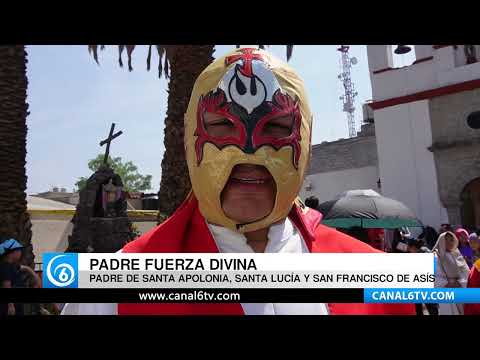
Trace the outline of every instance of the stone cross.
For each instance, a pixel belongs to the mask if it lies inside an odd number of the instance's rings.
[[[103,140],[100,142],[100,146],[107,144],[105,154],[103,163],[106,164],[108,159],[110,148],[111,141],[122,134],[124,132],[120,131],[115,134],[113,134],[115,126],[115,123],[112,123],[109,135],[107,138],[108,139]]]

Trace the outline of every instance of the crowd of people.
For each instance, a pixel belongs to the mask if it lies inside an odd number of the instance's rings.
[[[379,229],[367,229],[359,227],[354,227],[346,229],[337,229],[381,251],[397,253],[417,253],[422,252],[427,253],[431,252],[435,253],[437,264],[435,278],[435,287],[446,288],[480,287],[480,228],[475,228],[464,226],[454,226],[450,224],[442,224],[440,229],[436,230],[430,226],[425,226],[419,236],[413,236],[411,230],[404,228],[391,230]],[[427,313],[431,315],[447,315],[480,314],[480,304],[464,304],[443,303],[439,304],[417,304],[417,314],[421,315]],[[314,197],[308,197],[304,203],[310,208],[317,209],[319,205],[318,199]]]

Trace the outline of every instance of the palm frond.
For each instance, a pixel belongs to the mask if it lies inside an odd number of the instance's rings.
[[[163,71],[162,63],[164,54],[165,54],[165,49],[163,46],[159,45],[156,46],[159,57],[158,71],[158,75],[160,79]]]
[[[88,45],[88,50],[90,55],[91,54],[93,53],[94,60],[95,60],[97,64],[99,64],[98,57],[98,45]]]
[[[132,63],[132,56],[131,56],[134,50],[136,45],[125,45],[127,51],[128,59],[128,63],[129,71],[131,71],[133,70]]]
[[[118,45],[119,55],[119,66],[122,67],[123,67],[122,54],[125,48],[125,45]]]
[[[150,71],[151,59],[151,51],[152,45],[149,45],[148,53],[147,58],[147,71]]]
[[[287,61],[289,61],[293,53],[293,46],[295,45],[286,45],[286,51]]]
[[[166,50],[164,60],[164,74],[166,79],[168,79],[170,76],[169,71],[169,67],[168,54]]]
[[[163,46],[165,51],[164,66],[164,74],[166,79],[170,78],[170,75],[169,64],[171,60],[174,56],[174,54],[176,47],[174,46],[168,45],[164,45],[166,46]]]
[[[173,56],[175,50],[175,46],[156,45],[157,52],[159,56],[158,73],[159,78],[161,78],[163,73],[167,79],[170,77],[169,63]],[[120,67],[123,67],[123,62],[122,55],[125,49],[127,50],[129,72],[133,70],[132,61],[132,55],[136,45],[118,45],[118,51],[119,55],[118,60]],[[98,49],[99,45],[88,45],[88,52],[93,55],[95,62],[99,65]],[[147,60],[147,70],[150,70],[151,64],[152,50],[151,52],[152,45],[149,45]],[[289,61],[293,53],[293,45],[286,45],[287,61]],[[258,45],[260,49],[264,49],[270,45]],[[100,45],[100,50],[104,50],[106,45]],[[237,50],[241,45],[236,45]]]
[[[169,78],[169,64],[170,60],[176,46],[171,46],[155,45],[159,56],[158,71],[158,75],[161,79],[162,74],[165,74],[165,78]],[[119,66],[123,68],[123,60],[122,56],[124,51],[126,50],[128,58],[128,65],[129,71],[133,71],[132,60],[133,59],[132,55],[136,45],[118,45],[118,58]],[[99,45],[88,45],[88,50],[90,54],[93,54],[94,59],[99,65],[98,54],[98,49]],[[151,67],[152,51],[152,45],[149,45],[148,53],[147,58],[147,70],[149,71]],[[100,45],[100,50],[104,50],[106,45]],[[167,48],[169,49],[167,53]]]

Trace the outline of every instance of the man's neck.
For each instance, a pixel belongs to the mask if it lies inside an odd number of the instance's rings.
[[[247,244],[257,253],[264,253],[268,242],[268,234],[269,228],[265,228],[263,229],[257,230],[250,232],[248,232],[244,234],[247,240]]]

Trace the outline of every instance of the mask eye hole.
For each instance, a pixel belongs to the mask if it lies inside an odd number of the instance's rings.
[[[233,122],[227,118],[223,115],[214,113],[206,112],[203,117],[203,123],[205,130],[207,134],[213,137],[221,138],[228,137],[239,137],[239,131]]]
[[[268,136],[276,138],[284,138],[290,136],[292,132],[294,119],[292,115],[286,115],[288,116],[283,116],[270,119],[263,127],[261,132],[261,136]]]

